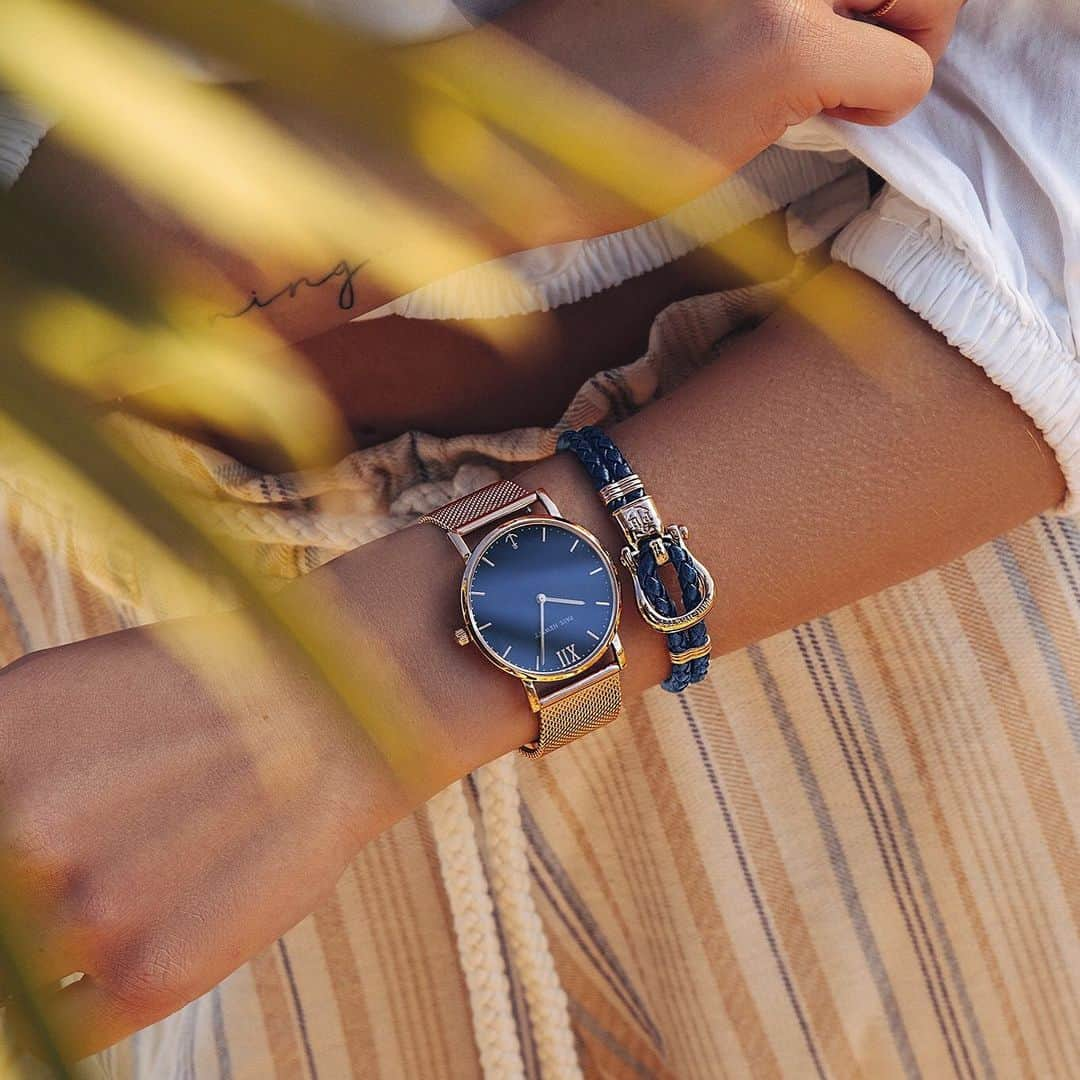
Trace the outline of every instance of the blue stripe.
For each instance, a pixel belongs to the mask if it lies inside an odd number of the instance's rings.
[[[220,1080],[232,1080],[231,1058],[227,1038],[221,989],[219,985],[211,993],[211,1013],[212,1027]]]
[[[575,1023],[592,1034],[635,1075],[647,1080],[654,1080],[655,1075],[624,1046],[585,1009],[578,1002],[571,1002],[570,1007]]]
[[[279,939],[277,943],[293,1002],[298,1026],[310,1074],[311,1080],[317,1080],[318,1074],[307,1028],[306,1020],[293,970],[284,939]]]
[[[760,645],[747,647],[747,653],[791,757],[825,845],[829,860],[851,922],[879,997],[883,1012],[904,1071],[909,1080],[918,1080],[920,1073],[909,1037],[884,962],[857,889],[841,840],[806,751]]]
[[[957,1075],[963,1074],[953,1038],[954,1030],[960,1040],[961,1052],[969,1075],[973,1075],[971,1063],[954,1015],[932,943],[929,938],[883,802],[848,713],[823,656],[813,624],[806,624],[794,630],[796,642],[858,794],[923,977],[938,1024]],[[831,694],[826,692],[814,656],[820,666]],[[943,1003],[952,1023],[951,1027],[942,1010]],[[805,638],[810,640],[814,654],[812,658]],[[933,973],[927,968],[927,952],[933,969]]]
[[[1072,518],[1057,518],[1053,519],[1060,531],[1077,565],[1080,566],[1080,529]],[[1080,593],[1077,598],[1080,599]]]
[[[854,708],[878,769],[882,777],[922,894],[942,948],[951,978],[977,1049],[981,1065],[986,1075],[992,1077],[996,1074],[950,938],[927,872],[901,795],[889,766],[869,710],[848,661],[832,620],[826,616],[819,621]]]
[[[4,578],[0,575],[0,602],[4,607],[14,627],[19,643],[20,648],[24,654],[33,650],[33,644],[29,632],[24,623]]]
[[[1000,537],[993,542],[994,550],[1003,568],[1033,636],[1056,694],[1063,715],[1075,745],[1080,750],[1080,713],[1059,652],[1038,603],[1006,537]]]
[[[1052,548],[1058,565],[1066,577],[1070,591],[1075,599],[1080,603],[1080,587],[1069,560],[1062,547],[1058,532],[1053,526],[1053,522],[1043,515],[1038,519],[1042,531]],[[1074,552],[1077,556],[1080,563],[1080,553]]]
[[[789,1001],[794,1012],[818,1076],[825,1080],[825,1073],[805,1015],[777,942],[773,928],[760,895],[744,848],[707,747],[700,731],[700,726],[688,700],[688,694],[682,693],[678,699],[690,729],[715,799],[719,807],[748,891],[750,895]]]
[[[533,875],[542,894],[552,908],[556,912],[574,941],[593,965],[599,970],[595,958],[590,952],[578,929],[569,922],[560,908],[559,898],[555,896],[550,885],[539,875]],[[589,1027],[610,1047],[620,1046],[610,1032],[605,1029],[601,1035],[594,1021]],[[579,1020],[590,1015],[568,996],[568,1007],[574,1020]],[[620,993],[619,998],[628,1009],[633,1010]],[[610,986],[611,981],[606,972],[600,972]],[[624,1058],[626,1051],[620,1049],[617,1054]],[[613,988],[618,995],[618,990]]]
[[[660,1053],[664,1051],[663,1039],[632,983],[594,919],[574,889],[567,874],[548,845],[527,804],[522,801],[523,827],[533,850],[572,912],[576,915],[588,937],[587,942],[565,916],[559,905],[553,903],[553,907],[592,964],[643,1028]],[[544,884],[540,875],[534,873],[534,878],[543,889]]]

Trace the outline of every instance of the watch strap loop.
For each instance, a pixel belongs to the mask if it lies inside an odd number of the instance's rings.
[[[501,480],[459,498],[421,517],[418,523],[435,525],[447,532],[465,532],[493,514],[507,510],[517,504],[527,505],[536,499],[536,493],[528,490],[511,480]]]

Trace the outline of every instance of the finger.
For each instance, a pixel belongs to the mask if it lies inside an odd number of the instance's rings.
[[[892,112],[881,112],[869,109],[839,107],[834,109],[823,110],[823,114],[835,119],[839,119],[864,126],[881,127],[888,126],[896,122],[900,118]]]
[[[849,117],[861,116],[859,122],[892,123],[908,113],[925,97],[933,82],[933,66],[929,56],[920,46],[884,28],[835,15],[829,15],[826,26],[826,41],[818,53],[812,73],[824,111],[831,115],[837,110],[858,110],[862,113],[847,113]]]
[[[895,4],[881,17],[873,19],[873,23],[903,36],[924,49],[934,62],[940,59],[953,33],[959,8],[953,0],[896,0]],[[847,11],[865,16],[882,6],[881,0],[849,0]]]

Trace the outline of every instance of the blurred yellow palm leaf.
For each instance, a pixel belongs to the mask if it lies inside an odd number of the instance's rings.
[[[573,192],[561,199],[549,193],[553,184],[586,185],[578,195],[588,198],[602,192],[631,212],[625,219],[646,220],[669,212],[693,193],[706,191],[743,162],[720,162],[493,26],[429,44],[389,48],[357,31],[320,21],[279,0],[234,0],[222,10],[210,0],[160,0],[148,8],[138,0],[97,0],[101,6],[258,77],[339,122],[342,128],[381,145],[399,162],[420,161],[441,183],[481,210],[511,237],[519,234],[522,222],[558,212],[574,214]],[[741,247],[726,246],[714,255],[755,282],[771,244],[751,226],[743,230]],[[500,163],[512,159],[518,183],[506,185]],[[507,142],[527,149],[528,156],[513,153]]]
[[[279,448],[286,461],[324,461],[344,453],[351,442],[336,409],[306,372],[300,360],[282,349],[275,338],[250,323],[230,322],[225,328],[210,327],[199,304],[172,283],[157,280],[149,268],[110,251],[110,238],[93,225],[65,217],[25,192],[17,192],[0,202],[0,273],[5,285],[0,302],[0,343],[7,339],[55,376],[84,389],[93,400],[106,401],[140,394],[161,418],[203,425]]]
[[[147,191],[228,246],[271,264],[282,257],[316,266],[348,255],[355,260],[372,259],[371,271],[399,292],[420,281],[487,258],[490,253],[437,219],[394,195],[386,185],[357,168],[347,177],[279,131],[260,114],[223,89],[197,85],[182,74],[172,53],[89,7],[64,0],[6,0],[0,8],[0,76],[45,109],[63,115],[62,133],[78,147],[138,188]]]
[[[410,783],[409,769],[420,757],[399,730],[388,725],[389,704],[371,699],[371,688],[380,684],[355,648],[349,648],[328,611],[305,611],[254,571],[238,545],[210,530],[193,503],[187,503],[182,492],[165,485],[161,476],[152,473],[111,433],[103,432],[87,417],[86,401],[38,368],[28,356],[12,355],[0,368],[0,410],[6,417],[0,436],[7,450],[3,473],[29,478],[36,487],[57,486],[63,500],[90,508],[87,518],[109,516],[109,528],[131,528],[141,537],[141,548],[173,568],[178,580],[191,587],[195,578],[220,578],[253,617],[294,651],[295,660],[317,676],[383,755],[403,769],[400,780]],[[24,436],[21,447],[13,431],[20,428]]]
[[[487,121],[564,166],[570,175],[585,177],[647,213],[664,213],[686,189],[686,178],[699,174],[715,179],[718,167],[707,155],[506,35],[487,27],[483,35],[463,34],[447,42],[391,49],[354,29],[321,22],[278,0],[235,0],[223,8],[207,0],[160,0],[149,7],[138,0],[99,0],[100,5],[286,90],[361,134],[380,140],[402,158],[412,155],[408,135],[414,119],[423,108],[438,109],[444,117],[458,111]],[[459,189],[467,172],[475,203],[487,206],[487,195],[498,197],[498,175],[492,176],[483,160],[470,167],[467,154],[453,163]],[[518,207],[523,214],[531,207],[523,192]]]

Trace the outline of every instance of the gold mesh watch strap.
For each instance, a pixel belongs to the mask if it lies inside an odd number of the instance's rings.
[[[497,512],[524,500],[535,498],[535,494],[512,481],[502,480],[462,497],[420,518],[419,523],[433,524],[449,532],[457,532]]]
[[[525,756],[536,758],[557,749],[613,721],[621,712],[620,670],[618,664],[612,664],[545,698],[541,698],[539,714],[539,734],[536,741],[520,748]]]

